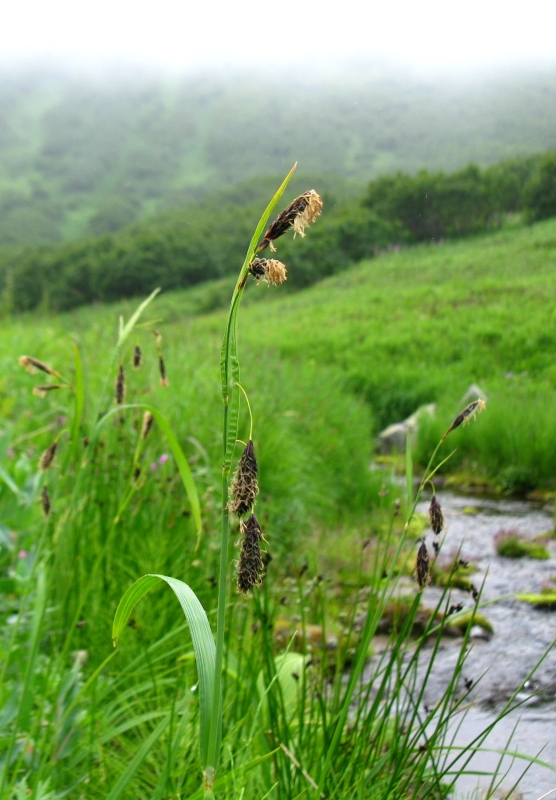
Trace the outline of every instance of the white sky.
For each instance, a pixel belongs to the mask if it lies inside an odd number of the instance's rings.
[[[252,0],[39,0],[0,0],[0,60],[78,57],[83,60],[140,62],[180,69],[198,65],[257,64],[264,68],[307,60],[336,60],[349,56],[382,57],[423,68],[443,69],[539,61],[556,61],[556,0],[388,0],[334,0],[320,0],[276,0],[267,4]]]

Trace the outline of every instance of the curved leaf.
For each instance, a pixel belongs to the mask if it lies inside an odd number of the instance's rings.
[[[190,628],[197,664],[199,683],[200,709],[200,750],[202,766],[206,767],[211,715],[214,697],[215,657],[215,643],[207,616],[202,605],[190,587],[182,581],[163,575],[152,574],[143,576],[127,590],[120,601],[114,618],[112,636],[115,647],[128,621],[130,614],[137,603],[160,580],[166,582],[174,592],[186,617]]]

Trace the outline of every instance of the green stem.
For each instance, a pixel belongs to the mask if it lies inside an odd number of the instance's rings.
[[[229,552],[228,481],[233,453],[236,441],[237,431],[230,431],[231,424],[237,428],[237,415],[230,415],[230,406],[233,400],[233,390],[239,391],[239,364],[237,354],[236,320],[241,299],[248,276],[249,267],[264,228],[273,209],[283,193],[295,169],[294,165],[267,207],[258,224],[252,238],[232,296],[221,355],[221,381],[224,406],[223,415],[223,447],[224,463],[222,475],[222,524],[218,595],[214,693],[212,706],[207,761],[204,766],[205,784],[205,796],[207,800],[213,796],[212,788],[219,757],[222,722],[222,678],[224,650]]]

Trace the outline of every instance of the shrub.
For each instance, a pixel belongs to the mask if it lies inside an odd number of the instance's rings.
[[[415,241],[466,235],[484,230],[491,226],[496,217],[496,205],[488,182],[479,168],[472,164],[464,169],[449,175],[442,172],[431,173],[423,169],[415,178],[401,172],[394,176],[386,176],[371,183],[362,204],[390,222],[397,222],[407,229]]]
[[[524,199],[528,219],[532,222],[556,216],[556,151],[546,154],[541,160],[536,170],[525,188]]]

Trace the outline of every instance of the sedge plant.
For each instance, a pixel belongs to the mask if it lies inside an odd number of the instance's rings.
[[[232,296],[221,352],[220,368],[223,409],[222,525],[221,530],[216,635],[214,639],[206,612],[190,586],[175,578],[161,575],[144,575],[124,594],[116,612],[113,627],[113,639],[115,646],[136,603],[160,580],[164,581],[176,594],[189,624],[198,667],[200,707],[200,757],[203,770],[205,797],[211,797],[219,761],[222,730],[222,681],[229,572],[230,509],[239,516],[243,542],[238,568],[238,589],[247,592],[259,585],[264,567],[260,550],[262,531],[252,509],[256,493],[253,489],[257,474],[251,474],[251,487],[236,487],[236,502],[229,502],[231,468],[238,440],[240,401],[243,390],[240,383],[240,367],[238,355],[237,321],[240,304],[249,275],[277,286],[286,279],[285,267],[278,260],[255,257],[267,247],[274,249],[273,242],[289,230],[304,236],[305,227],[319,215],[323,203],[313,189],[297,198],[277,218],[261,237],[273,210],[286,188],[295,169],[294,165],[263,214],[253,235]],[[257,473],[251,435],[238,468],[238,474]],[[241,517],[248,513],[249,517],[246,522]],[[243,498],[237,498],[243,491]]]

